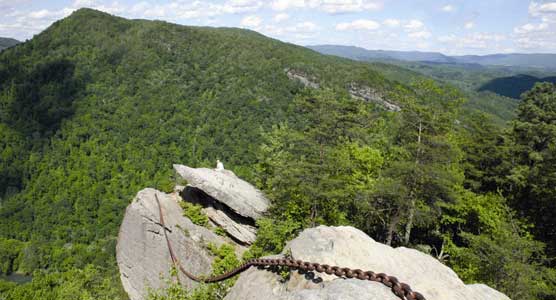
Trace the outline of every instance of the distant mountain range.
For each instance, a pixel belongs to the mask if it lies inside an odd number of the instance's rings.
[[[402,51],[374,50],[368,50],[360,47],[335,45],[315,45],[306,47],[324,54],[334,55],[361,61],[380,61],[391,60],[416,61],[455,64],[474,64],[499,66],[528,67],[550,69],[556,69],[556,54],[498,54],[479,56],[480,55],[449,56],[436,52]]]
[[[2,50],[6,48],[8,48],[20,43],[21,42],[15,39],[11,38],[0,37],[0,50]]]

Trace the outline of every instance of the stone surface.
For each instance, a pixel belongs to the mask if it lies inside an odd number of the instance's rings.
[[[325,264],[383,272],[391,276],[396,276],[399,280],[408,284],[415,290],[420,292],[429,300],[457,299],[462,300],[510,300],[506,296],[484,285],[465,285],[452,270],[432,257],[416,250],[401,247],[395,248],[376,242],[361,231],[352,227],[320,227],[305,230],[285,247],[285,251],[289,251],[294,259],[298,259]],[[344,279],[318,273],[301,274],[293,271],[289,280],[283,283],[280,276],[270,271],[252,268],[242,274],[225,299],[230,300],[250,300],[261,299],[270,300],[317,299],[332,299],[357,300],[362,299],[399,300],[390,290],[382,284],[354,279]]]
[[[373,102],[383,105],[387,110],[394,111],[401,111],[400,107],[384,99],[382,94],[375,90],[367,86],[360,86],[354,83],[351,83],[348,89],[348,91],[353,98],[360,99],[369,102]]]
[[[174,168],[179,175],[188,182],[189,185],[199,189],[216,200],[224,204],[236,213],[242,216],[257,220],[266,212],[270,204],[269,200],[263,195],[263,193],[247,182],[237,177],[232,171],[226,170],[219,170],[204,168],[191,168],[187,166],[175,164]]]
[[[256,237],[257,229],[253,226],[245,224],[237,223],[225,213],[212,207],[208,207],[203,209],[203,211],[215,225],[219,226],[223,229],[233,238],[239,242],[243,244],[251,244],[255,241]]]
[[[144,299],[148,292],[148,288],[158,289],[165,286],[169,276],[172,264],[165,238],[160,223],[158,207],[155,198],[156,193],[162,206],[169,237],[176,255],[184,267],[193,274],[208,274],[211,270],[212,258],[204,246],[208,243],[213,243],[217,245],[224,243],[225,239],[215,234],[206,228],[195,225],[183,215],[182,208],[178,205],[179,197],[177,193],[167,194],[150,188],[139,191],[132,203],[127,208],[120,230],[116,250],[116,255],[122,283],[131,300],[139,300]],[[191,288],[197,284],[180,274],[180,282]]]
[[[303,72],[293,69],[286,69],[286,74],[290,80],[296,80],[301,82],[304,86],[312,88],[317,89],[321,86],[306,74]]]

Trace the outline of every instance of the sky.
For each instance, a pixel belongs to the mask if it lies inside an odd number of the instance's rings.
[[[209,1],[181,0],[136,1],[126,0],[0,0],[0,36],[26,40],[41,32],[56,20],[67,16],[80,7],[93,8],[127,18],[156,19],[186,25],[239,27],[250,29],[280,40],[301,45],[332,44],[357,46],[369,49],[433,51],[450,55],[508,53],[556,53],[556,1],[550,0],[392,0],[216,0]]]

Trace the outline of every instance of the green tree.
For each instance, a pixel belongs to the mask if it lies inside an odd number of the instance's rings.
[[[455,133],[455,128],[458,109],[463,100],[458,92],[452,89],[444,89],[431,81],[423,81],[415,83],[415,89],[420,92],[403,107],[402,111],[395,120],[397,127],[392,149],[392,158],[381,175],[383,186],[377,189],[375,196],[378,202],[387,203],[388,219],[386,239],[387,244],[391,244],[394,238],[394,234],[400,231],[399,227],[403,224],[403,234],[400,238],[402,244],[410,244],[412,228],[416,225],[426,228],[430,226],[438,216],[439,204],[447,202],[452,202],[454,198],[453,189],[461,183],[463,177],[459,165],[461,155]]]
[[[535,225],[533,231],[538,238],[547,243],[550,255],[556,254],[556,188],[556,128],[556,85],[547,83],[536,84],[532,90],[524,94],[518,110],[518,118],[513,122],[510,135],[512,149],[510,158],[512,162],[512,168],[507,177],[509,186],[505,190],[512,206]]]
[[[518,219],[506,203],[503,197],[495,194],[477,195],[471,192],[462,190],[456,202],[444,206],[445,213],[441,221],[441,230],[444,234],[444,238],[442,252],[447,254],[448,263],[464,281],[485,283],[517,299],[553,299],[556,295],[555,270],[545,267],[548,261],[544,254],[544,243],[534,240],[529,231],[529,226]]]

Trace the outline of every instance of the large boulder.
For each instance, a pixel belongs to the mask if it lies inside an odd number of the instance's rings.
[[[139,191],[132,203],[128,206],[119,232],[116,254],[122,283],[131,300],[142,300],[147,295],[149,288],[154,289],[165,287],[170,277],[170,272],[173,265],[160,220],[158,205],[155,198],[156,193],[162,207],[164,219],[168,236],[177,257],[185,269],[194,274],[208,274],[211,270],[212,258],[206,247],[209,242],[219,246],[227,240],[204,227],[195,225],[187,218],[183,216],[183,211],[178,203],[181,199],[177,193],[167,194],[151,188],[147,188]],[[190,289],[197,284],[179,273],[181,283]]]
[[[256,220],[262,217],[269,207],[270,202],[263,194],[263,193],[247,182],[239,178],[232,171],[221,169],[193,168],[183,165],[174,164],[173,166],[178,175],[187,181],[189,185],[200,190],[228,207],[234,212],[241,216]]]
[[[384,273],[397,277],[400,281],[408,284],[416,291],[420,292],[429,300],[457,299],[462,300],[510,300],[507,296],[484,285],[465,285],[452,270],[432,257],[416,250],[402,247],[394,248],[377,242],[356,228],[350,227],[320,227],[305,230],[287,245],[284,251],[291,254],[292,258],[307,261]],[[399,300],[389,288],[379,283],[354,279],[345,279],[318,273],[306,273],[292,272],[289,279],[285,280],[279,275],[267,270],[252,268],[242,274],[225,299],[230,300],[253,300],[258,299],[273,300],[330,299],[357,300],[362,299]]]

